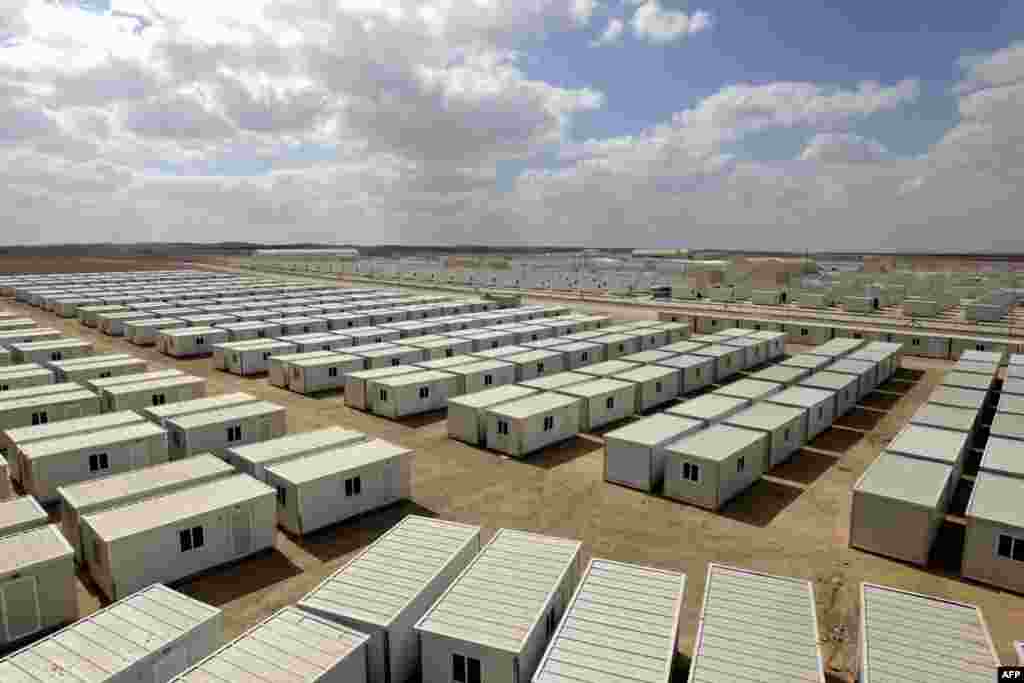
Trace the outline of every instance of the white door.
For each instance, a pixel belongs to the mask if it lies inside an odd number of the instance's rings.
[[[232,512],[231,517],[231,525],[235,554],[239,556],[247,554],[250,550],[252,544],[251,511],[246,507],[235,507]]]
[[[176,676],[184,671],[188,666],[188,662],[187,651],[184,645],[170,648],[161,654],[160,658],[153,664],[153,683],[167,683]]]
[[[39,604],[35,577],[24,577],[0,584],[0,620],[4,628],[7,642],[11,642],[32,634],[41,628]]]

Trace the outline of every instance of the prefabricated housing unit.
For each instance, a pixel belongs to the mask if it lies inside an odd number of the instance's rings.
[[[507,385],[462,396],[448,398],[447,427],[449,437],[474,445],[487,446],[486,418],[486,410],[493,407],[529,396],[537,393],[538,389],[515,385]]]
[[[188,457],[200,452],[209,451],[217,455],[227,448],[276,438],[284,435],[287,431],[286,418],[286,409],[282,406],[266,401],[260,401],[169,418],[163,423],[169,434],[169,451],[171,459],[175,460]]]
[[[579,431],[580,399],[552,392],[542,392],[511,401],[490,406],[483,409],[484,433],[481,444],[491,449],[516,457],[522,457],[552,444],[572,438]]]
[[[23,487],[43,504],[59,500],[58,487],[132,470],[137,470],[167,461],[167,439],[165,429],[148,422],[140,422],[104,430],[81,433],[19,445],[18,450],[20,476]]]
[[[832,372],[840,372],[858,377],[859,387],[858,399],[870,393],[884,381],[882,377],[884,370],[881,364],[876,360],[857,355],[844,357],[829,365],[825,369]]]
[[[780,683],[826,683],[825,670],[812,581],[803,579],[771,575],[716,563],[709,563],[689,674],[687,683],[734,680]]]
[[[910,681],[923,675],[937,681],[955,681],[965,683],[984,683],[995,680],[999,659],[986,623],[979,608],[950,600],[863,582],[860,588],[858,653],[859,659],[859,683],[883,683],[900,680]]]
[[[638,414],[646,412],[677,398],[680,394],[679,379],[679,373],[674,369],[656,365],[644,365],[613,376],[611,379],[633,383],[636,387],[635,398],[635,410]]]
[[[389,376],[369,381],[367,387],[369,410],[375,414],[392,418],[397,418],[440,410],[445,408],[450,397],[457,396],[458,382],[454,375],[440,371],[422,370],[419,372]]]
[[[261,401],[256,397],[243,392],[226,394],[157,406],[142,409],[137,412],[152,422],[166,427],[167,419],[214,410],[239,405]]]
[[[296,458],[329,450],[334,450],[365,441],[367,437],[364,433],[336,426],[332,426],[310,432],[296,433],[265,441],[227,449],[223,453],[223,458],[240,472],[248,474],[266,483],[266,467]]]
[[[155,345],[160,331],[185,327],[187,323],[181,319],[170,317],[159,317],[157,318],[141,318],[132,320],[125,323],[125,337],[135,345],[144,346]]]
[[[389,530],[297,602],[296,607],[338,624],[353,628],[368,635],[368,683],[385,683],[409,680],[420,668],[419,640],[413,626],[480,550],[479,527],[425,517],[410,515]],[[387,592],[376,589],[381,581],[388,586]]]
[[[120,337],[127,336],[127,324],[139,320],[146,318],[147,314],[143,311],[131,309],[101,313],[97,317],[97,328],[108,336]]]
[[[748,375],[749,379],[776,383],[786,387],[796,385],[811,373],[809,369],[800,367],[788,366],[779,364],[770,366]]]
[[[636,414],[637,396],[638,387],[636,383],[608,378],[595,378],[593,381],[570,385],[557,389],[559,393],[581,399],[578,405],[579,414],[578,423],[578,431],[589,432]]]
[[[835,392],[828,390],[799,386],[793,386],[764,399],[775,404],[786,405],[807,411],[807,431],[804,437],[804,442],[810,442],[822,432],[830,428],[835,418]]]
[[[1024,420],[1021,416],[1013,413],[1005,412],[997,412],[991,423],[990,432],[990,437],[996,437],[1020,442],[1024,442]],[[1024,447],[1024,443],[1020,444]]]
[[[988,395],[986,392],[941,385],[934,389],[927,399],[927,403],[955,407],[980,412],[985,407]]]
[[[716,511],[759,480],[764,471],[768,437],[766,433],[723,424],[715,424],[663,446],[665,454],[664,496]]]
[[[333,353],[329,355],[297,354],[292,358],[285,361],[282,366],[287,378],[287,388],[301,394],[305,394],[344,387],[347,378],[351,373],[363,370],[365,362],[364,358],[342,353]]]
[[[273,546],[276,527],[274,489],[245,474],[239,474],[82,517],[81,524],[85,562],[90,574],[107,597],[114,600],[154,583],[169,583]]]
[[[228,342],[228,331],[219,328],[198,326],[161,330],[157,338],[157,347],[160,352],[171,357],[182,358],[212,354],[214,345]]]
[[[138,358],[125,354],[105,354],[98,356],[90,356],[74,360],[53,362],[48,364],[55,374],[57,381],[85,383],[90,380],[145,373],[149,365],[146,360]]]
[[[715,359],[709,357],[683,354],[657,361],[656,365],[677,369],[679,376],[679,391],[681,395],[691,393],[710,385],[714,380]]]
[[[367,679],[367,635],[328,621],[292,606],[283,608],[172,679],[172,683],[210,683],[218,681],[245,681],[253,683],[275,683],[279,681],[302,683],[365,683]]]
[[[6,330],[0,331],[0,347],[9,347],[15,344],[29,344],[46,340],[57,340],[64,336],[61,331],[50,328],[29,328],[18,330]],[[19,357],[18,352],[8,348],[11,352],[12,361],[17,361]]]
[[[471,353],[473,346],[471,341],[452,337],[448,338],[425,341],[415,338],[403,340],[403,344],[412,347],[421,349],[423,353],[423,360],[427,361],[453,357],[459,355]]]
[[[1021,457],[1022,445],[1006,440],[998,439],[1002,443],[993,450],[987,447],[983,462],[983,469],[977,474],[965,515],[967,523],[961,573],[966,577],[1018,593],[1024,593],[1024,513],[1016,503],[1024,499],[1024,461]],[[995,461],[994,455],[1002,455],[999,461]],[[1011,456],[1011,450],[1017,451]]]
[[[912,424],[908,424],[893,438],[885,448],[886,452],[895,453],[903,456],[936,462],[951,467],[950,486],[951,494],[955,491],[964,467],[968,446],[968,435],[963,432]]]
[[[8,683],[27,683],[73,676],[85,680],[125,683],[129,681],[165,682],[214,651],[223,641],[223,614],[221,609],[203,603],[159,584],[154,584],[94,613],[0,661],[0,679]]]
[[[301,353],[318,350],[325,351],[333,351],[353,346],[353,340],[345,335],[324,332],[308,334],[280,336],[276,339],[295,345],[295,352]]]
[[[745,355],[743,369],[754,367],[760,365],[768,360],[768,341],[759,339],[752,339],[748,337],[739,337],[721,342],[722,346],[739,348],[745,350]]]
[[[338,352],[330,351],[315,351],[301,354],[293,353],[280,356],[271,356],[268,360],[268,381],[271,385],[283,388],[287,388],[289,383],[289,366],[293,363],[310,359],[322,357],[329,357],[333,358],[339,356]]]
[[[207,382],[206,378],[183,374],[177,376],[145,381],[120,383],[101,390],[103,412],[113,412],[127,410],[135,410],[205,397],[207,393]]]
[[[518,386],[543,391],[554,391],[562,387],[594,380],[594,376],[578,372],[564,371],[559,373],[538,378],[519,383]]]
[[[727,346],[720,344],[712,344],[692,351],[691,354],[710,358],[714,360],[714,371],[713,382],[720,382],[727,379],[746,367],[746,349]]]
[[[473,393],[494,387],[515,383],[516,371],[516,365],[500,361],[489,361],[485,360],[453,367],[445,371],[456,376],[457,382],[458,395]]]
[[[12,360],[17,363],[43,363],[91,356],[93,352],[93,346],[92,342],[74,338],[63,338],[51,340],[28,343],[17,343],[8,345],[12,355]]]
[[[78,613],[76,581],[72,549],[55,525],[50,524],[0,538],[0,604],[4,605],[0,617],[0,646],[12,646],[35,634],[75,620]]]
[[[778,393],[784,389],[784,385],[774,382],[746,378],[727,383],[710,393],[716,395],[721,395],[745,399],[752,402],[763,400],[772,395]]]
[[[18,363],[20,364],[0,366],[0,392],[47,385],[55,383],[56,377],[54,371],[37,363]]]
[[[909,424],[921,425],[963,432],[973,437],[978,418],[977,411],[935,404],[925,403],[910,417]]]
[[[372,439],[291,459],[265,467],[266,480],[277,492],[277,519],[281,527],[293,534],[300,536],[352,517],[411,497],[411,476],[413,451],[381,439]]]
[[[819,371],[801,380],[797,386],[806,387],[828,391],[833,393],[834,399],[833,415],[835,420],[845,414],[855,406],[858,398],[859,382],[857,376],[829,371]]]
[[[751,400],[712,393],[708,393],[688,400],[666,409],[666,413],[701,421],[706,425],[716,424],[751,405]]]
[[[282,336],[281,326],[261,319],[250,319],[232,323],[227,323],[216,326],[227,331],[230,342],[246,341],[256,339],[274,339]]]
[[[29,495],[8,499],[0,499],[0,538],[47,525],[49,521],[49,516],[36,499]]]
[[[532,683],[559,683],[596,680],[613,681],[633,679],[656,683],[670,683],[676,656],[680,616],[685,596],[686,576],[680,573],[596,558],[589,562],[572,599],[532,678]]]
[[[367,369],[376,369],[413,364],[422,361],[422,350],[414,347],[396,345],[386,349],[380,349],[360,352],[355,349],[346,349],[345,352],[363,358]]]
[[[127,384],[160,379],[183,376],[185,373],[179,370],[173,369],[166,369],[137,373],[133,373],[129,375],[119,375],[106,378],[97,378],[81,382],[84,386],[98,394],[102,394],[102,391],[106,388],[123,384]]]
[[[613,360],[642,351],[640,335],[636,334],[607,334],[605,335],[591,338],[585,341],[603,346],[604,351],[603,356],[607,361]]]
[[[951,466],[934,461],[908,457],[895,453],[883,452],[865,471],[854,485],[851,499],[850,546],[923,566],[927,565],[931,546],[942,523],[953,489],[951,485],[953,474]]]
[[[346,406],[362,410],[368,410],[370,406],[368,387],[371,381],[387,377],[422,372],[423,368],[407,365],[403,366],[381,368],[373,370],[366,370],[349,373],[344,379],[344,396]]]
[[[764,443],[762,471],[767,471],[786,460],[803,445],[802,435],[806,433],[807,412],[802,409],[765,402],[756,402],[748,407],[726,418],[724,424],[764,433],[767,437]]]
[[[242,376],[250,376],[269,372],[269,359],[274,356],[284,356],[294,353],[298,350],[295,345],[285,341],[268,339],[220,344],[214,348],[214,364],[217,368]]]
[[[605,434],[605,454],[604,480],[640,490],[651,492],[660,491],[664,480],[664,446],[704,427],[703,422],[664,413],[650,416]]]
[[[801,353],[782,360],[778,364],[782,366],[802,368],[813,373],[822,370],[827,366],[833,363],[834,359],[829,356],[816,355],[809,353]]]
[[[564,354],[558,351],[535,349],[503,357],[502,362],[514,364],[516,380],[520,382],[560,372],[566,369]]]
[[[580,542],[501,528],[415,625],[420,639],[423,683],[448,683],[459,680],[516,683],[529,682],[570,601],[581,573]],[[502,609],[493,610],[495,604],[505,605]]]
[[[100,411],[100,398],[79,384],[69,382],[4,392],[0,392],[0,429],[8,430],[21,427],[38,425],[86,416],[97,415]]]

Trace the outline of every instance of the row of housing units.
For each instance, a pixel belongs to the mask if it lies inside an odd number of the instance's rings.
[[[850,544],[855,547],[920,565],[928,565],[932,548],[962,479],[971,486],[965,513],[966,527],[961,569],[962,576],[1016,592],[1024,592],[1024,355],[1011,355],[1008,379],[998,382],[999,354],[966,351],[907,424],[863,474],[853,488]],[[966,474],[969,458],[981,452],[975,475]]]
[[[225,644],[223,612],[156,582],[130,593],[109,606],[0,659],[0,678],[7,683],[65,680],[218,683],[290,681],[297,683],[402,683],[413,680],[431,683],[610,681],[639,680],[660,683],[672,681],[688,578],[680,572],[597,558],[584,562],[581,542],[512,529],[499,529],[485,544],[480,526],[409,515],[299,599]],[[688,681],[826,681],[813,584],[806,579],[711,563],[705,574]],[[860,682],[914,679],[924,671],[937,680],[988,682],[1001,664],[981,611],[974,606],[866,582],[860,586]],[[18,581],[40,581],[49,617],[63,625],[72,569],[71,549],[53,526],[41,526],[0,538],[1,546],[34,546],[37,563],[23,570]],[[23,600],[6,603],[16,616],[29,609]]]

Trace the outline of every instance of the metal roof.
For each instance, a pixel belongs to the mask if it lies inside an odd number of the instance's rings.
[[[665,448],[667,452],[676,454],[689,456],[715,462],[720,462],[727,459],[739,451],[768,438],[762,432],[724,424],[715,424],[668,444]]]
[[[659,380],[678,374],[676,369],[659,365],[643,365],[615,375],[610,378],[618,380],[636,382],[640,383]]]
[[[852,375],[861,376],[877,368],[877,362],[845,358],[834,363],[830,364],[825,368],[827,371]]]
[[[25,525],[35,526],[45,524],[49,518],[46,512],[34,497],[27,495],[0,502],[0,535],[7,535],[12,527],[21,527]]]
[[[979,609],[974,606],[863,582],[861,590],[861,680],[865,683],[886,683],[893,681],[931,680],[964,683],[988,683],[994,680],[998,662],[987,627]]]
[[[487,349],[480,351],[468,352],[468,354],[478,358],[489,359],[503,359],[509,356],[530,352],[534,350],[527,347],[516,345],[504,345],[491,349]]]
[[[220,614],[221,610],[198,601],[159,584],[152,585],[90,615],[0,661],[0,678],[7,683],[40,683],[70,676],[83,681],[111,681],[141,659],[159,652],[195,628]]]
[[[885,448],[886,451],[927,460],[932,460],[953,466],[959,463],[963,457],[968,444],[968,435],[964,432],[955,431],[913,424],[907,424]]]
[[[538,349],[534,350],[527,350],[524,352],[506,356],[501,359],[505,362],[519,364],[523,364],[534,363],[557,358],[562,358],[563,354],[558,351],[543,350]]]
[[[59,421],[47,424],[15,428],[6,431],[6,438],[16,445],[26,444],[43,439],[58,438],[77,433],[91,431],[97,431],[113,427],[145,422],[145,418],[133,411],[119,411],[117,412]]]
[[[927,399],[927,403],[943,405],[967,409],[976,411],[980,411],[984,405],[987,397],[987,392],[941,385],[934,389]]]
[[[857,383],[858,379],[856,376],[840,373],[828,371],[819,371],[798,381],[798,386],[804,386],[837,392]]]
[[[980,470],[987,471],[1014,477],[1024,478],[1024,443],[1015,440],[996,437],[990,437],[987,441],[980,465]]]
[[[237,681],[251,681],[255,683],[278,683],[283,681],[312,682],[323,680],[344,660],[358,651],[365,657],[362,651],[370,636],[313,615],[290,605],[278,611],[178,676],[172,679],[172,683],[233,683]]]
[[[321,350],[289,354],[284,354],[273,357],[284,363],[291,364],[301,364],[310,361],[326,358],[333,358],[343,353],[347,354],[348,349],[340,350]]]
[[[779,403],[785,405],[794,405],[798,407],[811,408],[827,401],[835,395],[835,392],[829,390],[812,388],[803,386],[792,386],[768,397],[765,400],[775,403]]]
[[[864,339],[842,338],[837,337],[808,351],[808,353],[818,355],[825,355],[833,357],[845,355],[863,347],[866,343]]]
[[[946,372],[941,381],[941,385],[973,389],[986,392],[990,390],[993,382],[993,377],[974,373],[954,372]]]
[[[591,381],[568,385],[560,388],[557,391],[561,393],[588,399],[619,391],[627,388],[631,389],[635,388],[633,384],[625,381],[609,378],[596,378]]]
[[[720,418],[724,415],[750,405],[750,400],[710,393],[687,400],[680,404],[668,408],[665,412],[698,419],[713,421]]]
[[[777,392],[782,388],[779,383],[747,378],[738,380],[725,385],[714,391],[715,394],[743,398],[755,401],[766,397]]]
[[[220,409],[227,406],[237,405],[261,401],[256,397],[243,392],[234,392],[236,393],[223,394],[215,396],[176,402],[160,406],[148,407],[143,411],[147,414],[157,419],[163,420],[190,414]]]
[[[20,343],[13,343],[9,345],[12,349],[23,351],[34,351],[54,349],[62,349],[74,347],[93,347],[92,342],[83,340],[78,338],[66,338],[46,340],[36,342]]]
[[[209,453],[204,453],[185,459],[162,463],[140,469],[64,486],[57,488],[60,496],[80,510],[102,506],[105,502],[119,500],[147,493],[155,495],[162,491],[175,488],[189,481],[202,481],[235,474],[234,468],[224,461]]]
[[[579,561],[581,542],[501,528],[490,541],[416,625],[417,630],[516,654],[520,654],[531,631],[538,627],[543,614],[563,578]]]
[[[518,385],[505,385],[470,394],[448,398],[449,408],[452,404],[469,408],[484,408],[519,399],[535,394],[539,389]]]
[[[659,361],[655,364],[667,367],[672,367],[678,369],[685,369],[693,367],[706,367],[714,363],[714,359],[709,357],[687,354],[682,354]]]
[[[191,327],[168,329],[161,330],[160,334],[166,336],[176,337],[197,336],[211,334],[220,334],[227,335],[227,330],[208,326],[191,326]]]
[[[685,354],[691,353],[695,350],[702,348],[709,344],[694,342],[692,339],[675,342],[658,348],[658,350],[676,353]]]
[[[472,363],[459,365],[458,366],[446,369],[446,372],[459,375],[465,375],[482,372],[512,368],[515,366],[510,363],[499,361],[489,361],[485,360]]]
[[[923,460],[883,451],[864,472],[854,486],[854,491],[896,500],[925,507],[937,511],[948,488],[952,474],[952,467],[932,460]]]
[[[181,376],[186,375],[182,371],[175,369],[167,369],[138,373],[134,373],[106,378],[98,378],[85,381],[86,386],[98,391],[107,388],[122,384],[126,384],[158,379]]]
[[[778,383],[783,384],[793,384],[809,374],[809,370],[803,367],[799,367],[780,365],[773,365],[759,371],[749,374],[747,378],[758,380]]]
[[[367,370],[365,370],[349,373],[346,377],[347,382],[353,380],[365,382],[394,375],[409,374],[423,371],[423,367],[405,365],[407,366],[392,366]]]
[[[57,404],[61,404],[79,401],[85,401],[98,398],[93,392],[80,388],[79,390],[40,395],[13,401],[5,401],[0,404],[0,411],[6,411],[28,407],[48,407]],[[1,392],[6,395],[13,392]],[[49,386],[62,386],[58,384]]]
[[[116,445],[166,434],[165,430],[151,422],[143,421],[104,430],[100,430],[83,433],[81,432],[57,438],[42,440],[29,444],[21,444],[19,448],[23,456],[30,461],[77,451],[87,448],[99,448]]]
[[[910,423],[966,432],[973,430],[977,416],[977,411],[934,404],[926,403],[919,408],[910,419]]]
[[[605,439],[616,439],[649,446],[657,446],[672,438],[677,437],[703,427],[702,421],[664,413],[656,413],[609,432],[605,435]]]
[[[1019,441],[1024,441],[1024,422],[1019,415],[1004,412],[1002,413],[997,413],[992,422],[989,435],[1015,439]]]
[[[604,377],[615,375],[639,367],[638,364],[616,359],[614,359],[578,368],[573,371],[585,374]]]
[[[105,393],[117,396],[142,391],[146,391],[197,384],[206,384],[207,379],[195,376],[182,374],[175,376],[144,381],[123,383],[103,388]]]
[[[385,627],[389,626],[467,546],[479,544],[479,527],[419,516],[410,515],[389,530],[297,602],[298,606],[322,613]]]
[[[70,369],[80,366],[85,366],[98,363],[129,360],[134,361],[143,360],[129,354],[119,353],[107,353],[103,354],[96,354],[57,361],[48,362],[50,366]],[[11,368],[18,366],[7,366]]]
[[[994,377],[998,371],[999,367],[998,363],[989,363],[961,360],[956,363],[951,369],[952,371],[979,374]]]
[[[1024,396],[1024,377],[1007,377],[1004,381],[1001,390],[1004,395],[1009,394],[1021,396]]]
[[[1001,413],[1011,413],[1020,415],[1024,415],[1024,396],[1018,396],[1007,394],[1003,394],[999,399],[997,406],[997,411]]]
[[[779,365],[804,368],[811,370],[819,370],[833,362],[833,357],[818,355],[807,353],[802,353],[790,357],[779,362]]]
[[[740,680],[761,683],[821,683],[825,681],[812,582],[801,579],[777,576],[711,563],[709,565],[688,683],[723,683]]]
[[[628,362],[633,362],[647,364],[657,363],[661,361],[678,355],[677,353],[658,349],[649,350],[623,356],[619,359]]]
[[[998,365],[1002,362],[1004,354],[1002,352],[992,351],[964,350],[961,355],[959,360],[964,361],[985,363]]]
[[[583,382],[593,381],[594,376],[582,373],[568,371],[564,371],[551,375],[539,377],[521,382],[520,381],[519,386],[540,390],[556,390],[562,387]]]
[[[24,400],[28,400],[65,393],[81,392],[86,389],[82,385],[72,382],[66,382],[62,383],[52,384],[9,390],[0,393],[0,409],[6,409],[5,403],[13,403]]]
[[[264,496],[274,496],[274,490],[263,483],[246,474],[238,474],[162,495],[86,516],[85,520],[101,540],[110,542],[171,524],[178,520],[186,519],[248,502]]]
[[[60,559],[71,559],[75,552],[54,524],[43,526],[6,536],[0,537],[0,575],[5,577],[12,572],[23,571],[33,566]]]
[[[717,344],[713,344],[689,352],[694,355],[706,356],[715,358],[719,358],[732,355],[745,355],[745,349],[738,347],[733,347]]]
[[[462,354],[439,359],[413,363],[418,367],[433,370],[444,370],[461,365],[480,362],[479,358],[475,356],[467,354]]]
[[[421,369],[419,372],[388,376],[374,381],[374,384],[392,387],[397,387],[454,379],[454,375],[448,372]]]
[[[7,366],[0,366],[0,379],[4,380],[17,379],[41,375],[53,376],[52,370],[43,367],[35,363],[20,364]]]
[[[512,419],[523,419],[541,413],[577,404],[581,398],[554,392],[542,392],[527,397],[487,407],[488,412]]]
[[[317,480],[342,472],[346,472],[401,456],[413,454],[412,450],[382,439],[370,440],[320,451],[278,463],[267,468],[274,476],[295,485]]]
[[[228,453],[246,462],[259,463],[285,458],[293,454],[299,454],[347,445],[367,439],[365,433],[336,426],[331,426],[308,432],[296,433],[260,442],[235,447],[227,449]]]
[[[219,409],[184,415],[178,415],[168,419],[167,422],[182,430],[186,430],[229,421],[239,420],[284,412],[285,407],[266,401],[259,401],[250,403],[235,405]]]
[[[752,338],[766,340],[784,339],[788,336],[785,332],[768,330],[761,330],[759,331],[754,331],[745,336]]]
[[[725,419],[724,424],[745,428],[772,431],[802,417],[804,413],[802,409],[764,402],[755,402],[751,406],[740,411]]]
[[[670,678],[675,655],[679,618],[685,594],[686,576],[680,573],[600,559],[592,559],[532,679],[533,683],[563,683],[567,681],[635,681],[639,683],[667,683]]]

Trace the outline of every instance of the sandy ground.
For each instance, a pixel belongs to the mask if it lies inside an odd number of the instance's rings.
[[[599,435],[584,435],[518,462],[447,438],[443,413],[394,422],[349,409],[338,394],[307,398],[272,386],[263,379],[243,379],[213,369],[210,359],[175,361],[150,348],[141,348],[31,307],[5,300],[0,307],[94,342],[97,352],[129,352],[149,360],[153,368],[173,367],[208,378],[210,394],[243,390],[287,407],[289,432],[305,431],[336,423],[416,449],[412,500],[332,527],[298,540],[279,532],[275,549],[186,581],[176,587],[226,611],[226,637],[233,637],[282,606],[292,603],[409,512],[483,525],[486,538],[498,527],[513,527],[583,540],[586,554],[684,571],[688,576],[687,595],[680,628],[680,656],[674,681],[684,681],[700,609],[707,563],[713,561],[784,575],[804,577],[814,581],[824,652],[832,681],[847,681],[856,656],[858,583],[868,581],[979,605],[983,610],[1003,662],[1012,662],[1012,640],[1024,637],[1024,597],[960,579],[958,555],[964,529],[952,520],[944,530],[930,567],[924,569],[847,548],[851,486],[935,386],[948,363],[907,357],[898,377],[868,397],[836,425],[717,514],[602,481],[603,441]],[[80,576],[79,604],[83,616],[102,604],[86,576]],[[599,309],[624,318],[629,309],[603,306]]]

